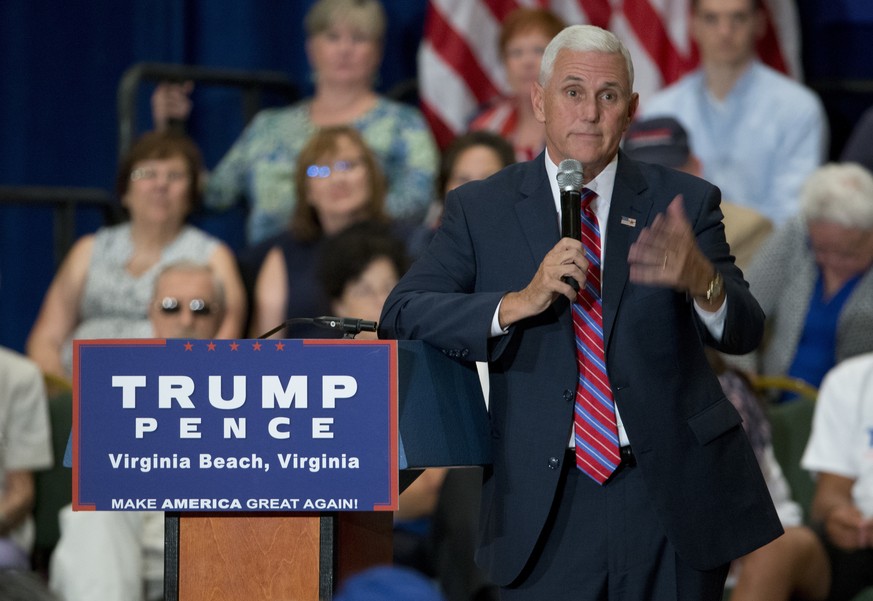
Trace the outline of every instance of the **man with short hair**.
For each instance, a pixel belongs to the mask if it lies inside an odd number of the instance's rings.
[[[725,197],[738,204],[754,208],[772,220],[777,227],[797,212],[799,191],[804,180],[821,164],[827,153],[827,121],[820,99],[807,88],[761,63],[756,56],[756,44],[765,32],[766,17],[761,0],[692,0],[691,34],[699,50],[701,67],[642,102],[642,111],[646,117],[671,116],[680,121],[690,135],[691,146],[703,165],[702,176],[720,188]]]
[[[593,26],[571,26],[559,33],[546,48],[531,101],[546,130],[546,151],[531,161],[510,166],[485,181],[467,183],[448,194],[443,222],[430,245],[389,296],[380,323],[380,337],[425,340],[458,360],[489,362],[492,465],[484,471],[478,559],[505,600],[721,600],[729,562],[782,534],[781,526],[737,412],[725,397],[704,353],[704,343],[723,352],[743,353],[760,343],[764,316],[729,254],[720,220],[718,189],[702,180],[664,167],[633,161],[619,151],[620,138],[634,117],[639,97],[633,91],[633,66],[628,51],[613,34]],[[582,240],[560,236],[561,201],[556,175],[566,158],[581,162]]]
[[[64,601],[112,600],[117,601],[156,601],[163,598],[164,566],[164,512],[73,512],[69,506],[60,511],[61,536],[50,562],[50,588]],[[210,339],[217,333],[225,312],[225,302],[222,284],[209,266],[186,261],[166,265],[156,279],[149,314],[155,338]]]

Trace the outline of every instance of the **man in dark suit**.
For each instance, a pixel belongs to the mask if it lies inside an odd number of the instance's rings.
[[[781,534],[781,527],[736,411],[725,397],[704,356],[704,343],[724,352],[742,353],[754,348],[761,338],[764,317],[732,259],[722,229],[718,190],[702,180],[658,166],[634,162],[619,152],[619,142],[637,108],[630,55],[613,34],[592,26],[572,26],[556,36],[544,53],[539,81],[532,93],[533,106],[547,133],[547,151],[532,161],[509,167],[489,179],[464,185],[448,196],[443,223],[425,254],[399,283],[385,304],[380,329],[382,338],[423,339],[461,360],[489,362],[493,464],[484,475],[478,560],[508,600],[720,600],[729,563]],[[561,236],[557,164],[570,157],[583,164],[583,242]],[[595,319],[608,377],[597,425],[607,433],[593,455],[584,420],[592,423],[584,403],[598,355],[579,320]],[[579,282],[579,295],[565,280],[568,276]],[[591,463],[598,463],[601,475],[591,474]],[[585,221],[597,235],[586,235]]]

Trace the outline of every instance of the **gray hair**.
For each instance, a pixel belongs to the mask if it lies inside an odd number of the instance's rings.
[[[377,0],[318,0],[307,13],[304,19],[304,24],[307,36],[311,37],[324,32],[337,23],[347,24],[360,31],[371,39],[380,43],[383,41],[386,28],[386,19],[383,5]]]
[[[169,273],[181,272],[190,274],[199,273],[207,275],[212,283],[214,298],[214,302],[217,306],[220,313],[224,312],[226,308],[226,303],[224,287],[220,279],[209,265],[195,262],[190,260],[178,260],[163,267],[158,274],[155,280],[155,291],[157,291],[158,284],[165,275]]]
[[[858,163],[829,163],[819,168],[809,176],[802,188],[800,198],[800,212],[805,221],[822,221],[836,224],[849,228],[857,228],[873,230],[873,174]]]
[[[590,25],[574,25],[565,28],[553,38],[546,48],[542,57],[539,78],[540,85],[545,86],[552,75],[553,66],[559,52],[564,49],[577,52],[597,52],[609,54],[619,54],[625,59],[627,70],[629,86],[629,93],[633,92],[634,70],[631,55],[616,35],[604,29]]]

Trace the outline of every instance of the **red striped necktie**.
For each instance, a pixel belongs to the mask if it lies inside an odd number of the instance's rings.
[[[585,286],[580,288],[572,308],[579,376],[576,393],[574,427],[577,467],[601,485],[611,476],[620,463],[619,444],[614,402],[606,370],[603,330],[601,286],[601,237],[597,219],[590,205],[597,195],[587,188],[582,188],[581,238],[589,264]]]

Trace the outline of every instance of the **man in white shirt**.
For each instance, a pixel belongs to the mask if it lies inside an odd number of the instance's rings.
[[[641,103],[641,111],[646,117],[673,116],[689,131],[692,147],[703,164],[703,177],[720,188],[725,198],[760,211],[778,226],[797,211],[799,186],[824,159],[827,148],[827,121],[820,99],[805,87],[761,63],[756,56],[755,45],[765,31],[765,16],[761,0],[692,0],[691,32],[700,52],[701,67]]]
[[[60,511],[61,537],[52,557],[50,567],[50,588],[64,601],[110,600],[115,601],[155,601],[163,598],[164,565],[164,512],[73,512],[69,506]],[[168,265],[156,279],[154,293],[149,313],[155,336],[161,338],[209,339],[215,336],[224,314],[225,306],[223,289],[209,266],[186,262]]]

